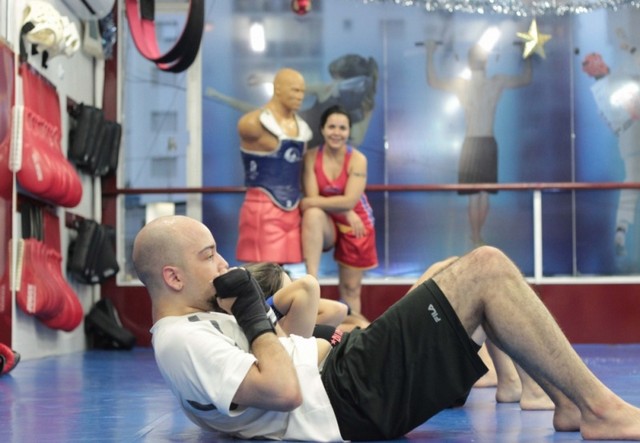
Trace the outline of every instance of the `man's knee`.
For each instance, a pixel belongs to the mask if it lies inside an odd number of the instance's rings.
[[[498,279],[508,277],[514,277],[518,278],[522,275],[520,271],[517,267],[505,253],[499,249],[495,247],[485,245],[475,249],[468,255],[471,255],[471,260],[466,269],[470,272],[477,271],[486,277]]]
[[[487,264],[492,264],[496,263],[499,264],[505,262],[510,262],[506,254],[499,249],[492,246],[484,245],[476,248],[469,254],[475,256],[477,260]]]
[[[434,275],[438,272],[444,269],[450,265],[454,262],[460,258],[457,256],[452,256],[440,261],[433,264],[426,270],[425,274],[430,277]]]

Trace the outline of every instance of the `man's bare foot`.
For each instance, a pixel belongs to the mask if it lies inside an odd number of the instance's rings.
[[[555,405],[551,399],[543,389],[529,376],[521,370],[518,370],[521,376],[522,386],[522,395],[520,401],[520,406],[522,410],[551,410],[555,409]]]
[[[475,388],[482,388],[497,387],[497,376],[495,371],[490,371],[477,380],[473,386]]]
[[[553,426],[556,431],[561,432],[575,432],[580,430],[581,414],[579,409],[572,403],[567,403],[563,405],[556,405],[556,406],[553,418]]]
[[[609,405],[602,405],[601,411],[597,414],[583,414],[580,424],[580,431],[583,438],[587,440],[640,440],[640,409],[627,403],[621,399],[614,396]]]
[[[520,401],[520,406],[522,410],[551,410],[555,409],[554,403],[544,391],[540,390],[540,392],[532,392],[528,390],[523,390],[522,395]]]
[[[475,382],[473,386],[475,388],[481,388],[496,387],[498,383],[498,379],[496,370],[492,359],[489,354],[487,350],[486,344],[483,344],[478,353],[483,362],[488,369],[488,372]]]
[[[523,387],[520,379],[515,369],[512,374],[508,376],[504,375],[499,375],[496,393],[496,401],[499,403],[515,403],[520,401],[523,393]]]

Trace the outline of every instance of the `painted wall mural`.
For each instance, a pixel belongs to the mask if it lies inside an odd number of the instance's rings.
[[[269,101],[274,73],[287,65],[303,73],[308,89],[301,113],[315,132],[321,107],[338,101],[354,111],[354,142],[369,159],[368,184],[421,185],[470,183],[637,182],[640,168],[638,85],[640,33],[633,25],[640,17],[637,8],[599,9],[582,14],[516,17],[511,15],[434,12],[382,2],[314,1],[312,10],[301,17],[287,8],[262,11],[251,2],[216,2],[209,10],[213,20],[203,39],[203,186],[241,186],[243,175],[236,124],[242,114]],[[414,276],[430,263],[451,255],[460,255],[479,244],[497,245],[513,257],[526,275],[533,273],[533,215],[531,191],[468,192],[458,191],[400,192],[367,192],[375,213],[380,266],[369,275]],[[544,275],[603,275],[637,273],[640,243],[636,220],[638,190],[607,190],[542,192]],[[204,196],[204,221],[211,226],[221,248],[231,260],[237,239],[237,220],[242,194]],[[335,275],[335,266],[329,254],[323,262],[323,275]]]

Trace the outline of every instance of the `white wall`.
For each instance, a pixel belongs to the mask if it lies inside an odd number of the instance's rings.
[[[66,152],[68,133],[67,99],[70,98],[77,102],[102,106],[102,87],[100,79],[103,64],[86,55],[80,50],[70,57],[60,55],[49,60],[47,69],[43,68],[40,55],[29,56],[28,62],[53,84],[58,92],[62,119],[62,150]],[[35,318],[20,311],[14,300],[14,310],[12,330],[12,347],[20,352],[22,358],[28,359],[85,350],[85,338],[82,324],[71,333],[49,329]],[[60,220],[63,258],[63,274],[66,264],[66,254],[69,238],[75,234],[65,227],[65,212],[71,212],[80,216],[99,220],[100,196],[99,181],[80,173],[83,184],[83,199],[75,208],[57,208],[57,214]],[[8,42],[13,51],[17,54],[19,50],[20,29],[22,25],[24,8],[32,1],[29,0],[0,0],[0,37]],[[98,287],[72,283],[73,290],[77,293],[86,313],[92,304],[98,297]],[[62,15],[66,16],[75,23],[82,36],[82,22],[73,14],[62,0],[46,0]],[[15,237],[20,238],[20,215],[14,211],[15,215],[13,221]],[[16,103],[21,104],[21,97],[19,92],[16,96]],[[19,91],[20,86],[18,77],[17,86]]]

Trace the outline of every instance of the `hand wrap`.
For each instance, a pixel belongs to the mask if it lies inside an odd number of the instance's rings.
[[[333,348],[342,341],[343,331],[340,329],[329,325],[321,324],[316,324],[313,331],[313,336],[317,338],[321,338],[327,340]]]
[[[231,308],[232,313],[245,334],[250,344],[260,335],[269,332],[275,333],[275,329],[273,324],[269,319],[267,313],[270,308],[266,305],[263,294],[259,286],[255,280],[247,270],[243,268],[235,268],[220,276],[213,280],[213,284],[217,293],[217,297],[224,298],[237,297]]]

